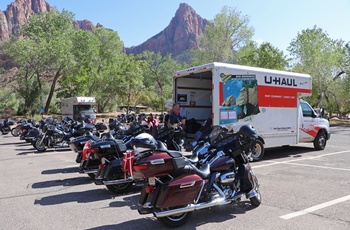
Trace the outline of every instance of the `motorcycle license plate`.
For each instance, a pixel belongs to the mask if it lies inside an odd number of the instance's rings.
[[[148,179],[149,186],[150,185],[155,185],[156,183],[156,181],[154,177],[152,177]]]

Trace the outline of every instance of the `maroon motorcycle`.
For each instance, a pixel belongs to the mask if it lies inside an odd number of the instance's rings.
[[[249,125],[243,125],[237,133],[228,132],[223,129],[218,133],[217,130],[211,134],[210,145],[205,157],[207,163],[201,164],[183,156],[181,152],[165,150],[157,150],[157,141],[149,136],[149,138],[135,137],[132,143],[134,151],[129,151],[124,154],[123,169],[125,173],[125,177],[132,177],[135,179],[145,179],[146,181],[142,189],[139,201],[140,208],[138,210],[140,214],[147,214],[152,213],[160,221],[164,224],[170,227],[178,227],[186,223],[189,218],[192,211],[198,210],[215,206],[229,204],[233,202],[239,202],[244,195],[249,200],[253,206],[259,206],[261,203],[261,198],[258,181],[250,166],[247,155],[255,145],[255,142],[258,136],[254,128]]]

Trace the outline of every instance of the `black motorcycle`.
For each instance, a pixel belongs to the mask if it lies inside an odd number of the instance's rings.
[[[90,155],[90,159],[94,161],[96,165],[100,162],[99,168],[96,174],[95,179],[95,185],[106,185],[107,189],[113,192],[118,194],[128,192],[131,188],[133,184],[137,184],[145,182],[142,180],[134,180],[132,177],[124,178],[124,173],[122,169],[122,163],[124,155],[127,149],[133,149],[131,144],[134,140],[134,137],[129,140],[124,145],[117,141],[110,140],[107,142],[102,142],[92,143],[90,147],[91,149],[90,151],[95,153]],[[158,144],[157,148],[160,149],[167,150],[180,151],[183,143],[182,134],[183,136],[183,131],[181,127],[171,128],[162,130],[155,138]],[[147,133],[142,133],[136,137],[144,136],[146,138],[153,137]],[[92,155],[94,159],[91,159]]]
[[[4,121],[0,121],[0,130],[1,134],[6,135],[10,132],[11,132],[11,126],[15,124],[16,123],[12,120],[9,120],[7,117]]]
[[[33,139],[32,143],[35,149],[40,152],[43,152],[47,150],[47,148],[68,148],[69,146],[70,138],[75,137],[82,136],[85,132],[83,123],[74,123],[73,126],[69,125],[70,126],[65,126],[62,124],[55,124],[49,123],[44,126],[42,132],[43,130],[43,134],[39,135],[37,138]]]

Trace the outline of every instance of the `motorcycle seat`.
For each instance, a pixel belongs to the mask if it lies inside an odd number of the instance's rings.
[[[183,157],[183,154],[181,152],[172,150],[163,150],[166,151],[172,158],[176,158]]]
[[[186,170],[188,174],[193,174],[193,173],[198,175],[203,179],[208,179],[211,173],[210,172],[210,166],[209,164],[205,164],[200,168],[199,169],[195,166],[192,164],[187,164],[184,168],[185,172]]]

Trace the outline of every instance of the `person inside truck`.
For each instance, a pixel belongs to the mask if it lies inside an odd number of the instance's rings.
[[[172,111],[169,118],[169,122],[171,126],[182,126],[184,128],[183,126],[185,125],[185,120],[180,114],[180,105],[175,103],[173,106]]]

